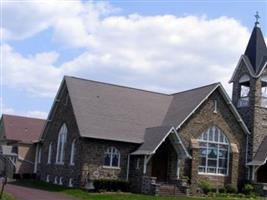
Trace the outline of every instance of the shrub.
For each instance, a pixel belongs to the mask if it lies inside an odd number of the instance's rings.
[[[243,193],[247,195],[249,195],[253,194],[254,187],[250,184],[245,184],[243,188]]]
[[[22,173],[22,178],[25,179],[32,179],[32,174],[28,173],[24,173],[23,175]]]
[[[225,186],[225,189],[227,193],[237,193],[237,191],[236,187],[235,187],[231,184],[229,184]]]
[[[200,180],[198,184],[199,186],[202,190],[204,194],[208,194],[211,190],[211,184],[207,181],[205,180],[201,180],[201,182]]]
[[[224,188],[219,188],[218,192],[219,190],[219,193],[225,193],[226,191],[226,189]]]
[[[94,186],[96,191],[121,191],[125,192],[129,191],[129,183],[127,181],[119,180],[104,179],[94,180]]]
[[[17,173],[15,174],[13,174],[13,179],[20,180],[21,179],[21,175]]]

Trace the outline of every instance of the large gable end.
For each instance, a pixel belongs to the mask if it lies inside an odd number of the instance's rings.
[[[69,87],[67,83],[68,81],[67,82],[68,77],[66,76],[65,75],[61,82],[58,90],[51,108],[49,113],[43,130],[41,135],[40,140],[43,140],[45,137],[47,133],[49,125],[51,124],[57,114],[58,108],[60,103],[67,106],[67,104],[69,104],[71,109],[74,110],[73,108],[72,97],[70,94],[69,89]],[[77,123],[77,121],[75,113],[73,111],[74,119]],[[78,127],[79,129],[79,126]]]
[[[168,111],[163,121],[163,125],[172,125],[176,127],[178,127],[184,123],[190,116],[205,100],[218,86],[218,82],[213,84],[209,85],[178,93],[172,95],[173,97],[172,101],[168,109]]]
[[[215,83],[210,85],[209,85],[180,93],[174,94],[173,100],[169,108],[166,116],[163,122],[164,125],[171,125],[176,126],[178,130],[197,110],[214,92],[218,90],[226,104],[243,130],[245,133],[250,134],[250,133],[247,127],[241,117],[232,103],[231,99],[229,97],[223,87],[220,83]]]

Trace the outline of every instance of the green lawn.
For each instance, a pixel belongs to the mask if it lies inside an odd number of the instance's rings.
[[[26,180],[28,181],[18,181],[14,183],[14,184],[41,189],[54,192],[60,192],[70,196],[76,197],[77,199],[84,200],[207,200],[205,199],[212,200],[226,200],[224,199],[231,200],[248,200],[249,198],[242,198],[232,197],[159,197],[144,195],[135,194],[127,193],[89,193],[85,191],[78,189],[74,189],[66,188],[61,186],[50,184],[44,182],[38,181],[30,181]],[[259,200],[260,198],[256,199]],[[267,200],[267,198],[264,199]]]
[[[5,193],[4,193],[1,200],[14,200],[16,199],[9,194]]]

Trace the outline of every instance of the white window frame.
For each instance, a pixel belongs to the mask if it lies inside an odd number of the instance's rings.
[[[50,176],[48,173],[46,177],[46,182],[50,183],[49,182]]]
[[[217,114],[216,113],[218,112],[218,105],[217,100],[214,100],[214,109],[213,113]]]
[[[67,136],[68,130],[66,124],[64,123],[61,127],[58,135],[57,148],[56,160],[56,164],[64,164],[65,148],[65,147],[67,140]]]
[[[68,186],[72,188],[73,186],[73,178],[69,178],[69,182]]]
[[[76,149],[76,139],[74,139],[71,146],[71,150],[70,161],[70,165],[74,165],[73,166],[75,165],[74,160]]]
[[[58,184],[58,177],[56,175],[54,178],[54,184]]]
[[[63,185],[63,180],[62,182],[63,178],[64,177],[59,177],[59,185]]]
[[[198,139],[198,142],[201,143],[206,143],[206,150],[207,152],[209,148],[209,144],[215,144],[217,147],[217,152],[221,151],[220,150],[220,145],[227,145],[227,164],[226,168],[220,168],[219,165],[220,158],[219,157],[219,152],[216,159],[216,164],[215,173],[209,172],[208,171],[209,166],[208,165],[208,160],[210,160],[210,158],[208,158],[208,153],[206,156],[206,165],[204,166],[200,166],[200,164],[198,164],[198,173],[200,174],[209,175],[224,176],[228,176],[229,172],[230,152],[230,144],[227,138],[223,132],[217,127],[216,126],[212,126],[204,131]],[[226,171],[226,173],[219,173],[219,169],[225,169]],[[217,129],[218,136],[218,140],[216,140],[215,136],[215,132]],[[204,172],[199,170],[199,168],[203,168],[205,169]],[[205,135],[208,138],[206,139],[205,140]],[[210,138],[210,133],[212,134]],[[222,141],[219,140],[222,138]]]
[[[47,164],[51,164],[52,150],[52,142],[50,142],[48,152],[48,157]]]
[[[267,84],[264,80],[263,82],[262,80],[261,85],[262,83],[261,88],[261,107],[267,108]],[[262,85],[265,84],[265,86]]]
[[[110,155],[110,161],[109,165],[105,165],[105,159],[104,162],[104,167],[107,168],[118,168],[116,169],[120,168],[120,152],[117,148],[113,147],[108,147],[105,152],[104,155],[104,160],[106,155]],[[114,156],[117,155],[118,157],[118,164],[117,166],[113,166],[113,156]]]

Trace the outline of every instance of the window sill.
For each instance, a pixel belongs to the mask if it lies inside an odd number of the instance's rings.
[[[57,165],[64,165],[64,163],[54,163]]]
[[[208,173],[198,172],[198,175],[202,175],[213,176],[225,177],[229,175],[227,174],[220,174]]]
[[[103,166],[104,169],[115,169],[120,170],[122,168],[118,167],[108,166]]]
[[[75,166],[75,164],[74,163],[70,163],[69,166]]]

